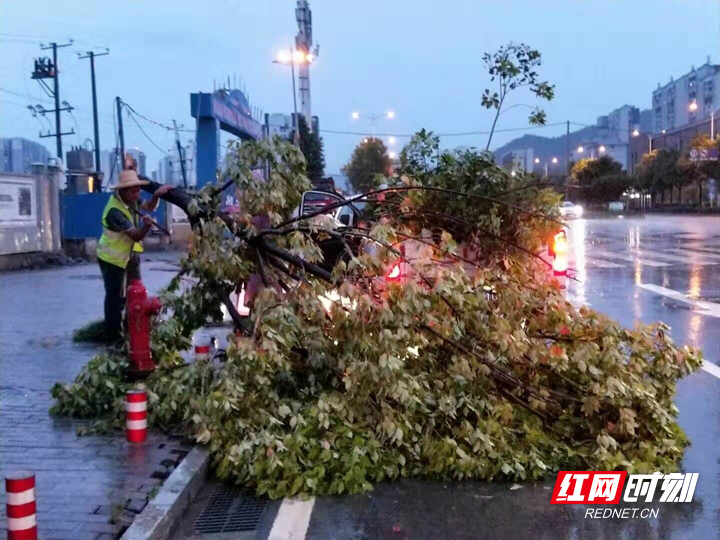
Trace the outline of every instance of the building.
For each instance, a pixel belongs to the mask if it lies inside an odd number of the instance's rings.
[[[145,154],[138,147],[134,148],[126,149],[126,154],[131,155],[137,163],[137,170],[138,174],[143,176],[147,176],[146,171],[146,165],[147,159]]]
[[[620,163],[624,171],[631,171],[633,159],[631,144],[636,132],[642,132],[643,128],[647,129],[648,116],[647,112],[642,113],[638,108],[630,105],[625,105],[605,115],[600,116],[597,120],[593,137],[583,141],[571,148],[572,156],[572,161],[576,162],[582,159],[592,159],[607,156]]]
[[[31,164],[36,163],[47,164],[51,155],[47,148],[41,144],[24,138],[17,137],[15,138],[0,138],[0,172],[4,172],[22,174],[31,174]]]
[[[708,56],[707,63],[696,69],[692,66],[691,71],[676,80],[671,77],[670,82],[664,86],[659,85],[652,95],[653,116],[652,133],[655,134],[671,131],[709,119],[718,108],[720,103],[720,65],[712,65]]]
[[[293,114],[274,113],[274,114],[265,114],[265,120],[267,127],[269,137],[278,136],[286,140],[292,140],[294,124],[293,123]]]
[[[191,140],[186,146],[182,148],[182,157],[180,156],[176,145],[169,149],[168,155],[159,161],[156,173],[156,181],[162,184],[170,184],[178,186],[184,186],[186,180],[188,188],[197,186],[196,176],[195,155],[195,142]],[[182,161],[184,161],[185,169],[185,181],[183,177],[183,172]]]
[[[113,149],[101,152],[101,171],[103,174],[103,186],[111,186],[116,184],[119,172],[121,168],[120,157],[120,151],[117,147]]]
[[[534,150],[531,148],[520,150],[513,150],[502,156],[501,161],[502,166],[507,170],[513,172],[517,171],[526,172],[533,172],[535,165]]]
[[[286,140],[292,140],[293,134],[293,114],[274,113],[274,114],[265,114],[265,120],[269,137],[277,135]],[[312,119],[312,126],[308,126],[314,133],[318,133],[320,128],[319,123],[319,118],[315,115]]]

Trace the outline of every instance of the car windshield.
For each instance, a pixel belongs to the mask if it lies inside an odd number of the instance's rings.
[[[563,205],[563,207],[568,208],[574,207],[575,205],[574,203],[570,202],[564,202]]]

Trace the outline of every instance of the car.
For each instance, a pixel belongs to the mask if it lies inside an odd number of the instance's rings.
[[[560,212],[563,217],[568,218],[581,218],[583,214],[584,210],[582,206],[569,201],[566,201],[561,204],[560,208]]]

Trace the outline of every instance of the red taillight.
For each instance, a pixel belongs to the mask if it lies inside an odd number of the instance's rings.
[[[400,278],[401,274],[400,264],[399,263],[395,265],[394,265],[390,271],[388,273],[386,277],[389,280],[397,280]]]
[[[553,247],[552,251],[555,255],[560,254],[566,254],[568,251],[567,237],[566,236],[565,231],[561,231],[555,235],[553,241]]]

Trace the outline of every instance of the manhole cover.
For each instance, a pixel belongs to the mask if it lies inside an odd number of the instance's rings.
[[[69,276],[70,279],[85,280],[101,280],[103,276],[96,274],[87,274],[83,275],[79,275]]]
[[[217,533],[255,531],[266,505],[266,500],[258,498],[250,491],[241,487],[220,485],[216,487],[212,496],[193,526],[193,534],[197,535]]]

